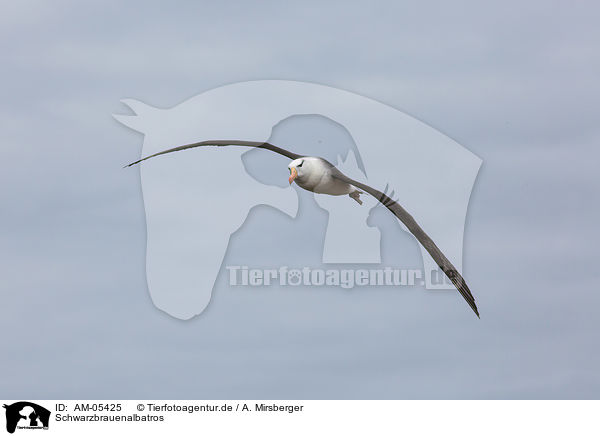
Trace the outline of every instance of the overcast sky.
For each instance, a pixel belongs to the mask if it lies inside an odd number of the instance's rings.
[[[74,2],[5,2],[0,8],[0,46],[3,82],[0,101],[0,272],[0,330],[4,331],[0,390],[6,398],[594,398],[600,397],[598,261],[598,188],[600,77],[598,7],[590,2],[493,2],[414,2],[331,2],[180,4],[176,7],[157,2],[99,2],[85,6]],[[230,83],[259,79],[286,79],[320,83],[352,91],[400,109],[449,136],[484,160],[472,194],[465,231],[464,271],[483,316],[478,321],[456,294],[421,290],[285,291],[268,289],[255,293],[230,289],[217,294],[204,314],[187,322],[175,319],[157,309],[149,298],[145,275],[146,227],[139,172],[120,168],[140,155],[143,137],[116,122],[110,114],[128,111],[118,100],[129,96],[159,107],[171,107],[201,92]],[[268,231],[258,210],[246,224],[254,230],[236,233],[231,243],[248,247],[254,232]],[[398,233],[397,246],[413,243],[405,234]],[[244,248],[228,260],[243,264]],[[320,213],[305,201],[306,213]],[[222,288],[227,279],[225,270],[218,278]]]

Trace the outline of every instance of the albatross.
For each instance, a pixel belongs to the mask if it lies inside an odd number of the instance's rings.
[[[473,295],[462,276],[432,240],[405,209],[387,194],[358,181],[349,178],[324,158],[300,155],[267,142],[261,142],[237,140],[208,140],[171,148],[142,158],[125,166],[130,167],[151,158],[165,154],[205,146],[239,146],[259,148],[269,150],[291,159],[288,167],[290,174],[288,181],[290,185],[295,182],[298,186],[308,191],[316,193],[336,196],[347,195],[362,206],[360,195],[366,192],[377,200],[397,217],[419,241],[450,280],[477,316],[480,317]]]

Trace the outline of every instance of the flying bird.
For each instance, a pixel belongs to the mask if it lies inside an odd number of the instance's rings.
[[[350,179],[324,158],[300,155],[266,142],[262,142],[235,140],[208,140],[180,146],[166,150],[147,156],[124,167],[130,167],[153,157],[173,152],[206,146],[242,146],[266,149],[292,159],[288,166],[290,172],[289,181],[290,185],[294,182],[303,189],[316,193],[338,196],[346,195],[362,205],[361,194],[368,193],[376,199],[394,214],[408,229],[423,246],[446,275],[452,282],[473,311],[479,318],[479,313],[473,296],[464,279],[443,253],[407,211],[387,194],[360,182]]]

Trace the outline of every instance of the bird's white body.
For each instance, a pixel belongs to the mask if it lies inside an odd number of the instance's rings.
[[[348,195],[361,204],[359,196],[362,192],[350,184],[332,176],[333,172],[340,172],[333,165],[324,159],[316,157],[303,157],[292,161],[288,166],[291,173],[295,171],[295,176],[290,178],[290,182],[295,181],[297,185],[306,190],[316,193],[338,196],[341,195]]]

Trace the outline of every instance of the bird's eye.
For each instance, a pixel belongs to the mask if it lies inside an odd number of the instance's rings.
[[[304,161],[302,161],[296,166],[301,167],[303,165]]]

